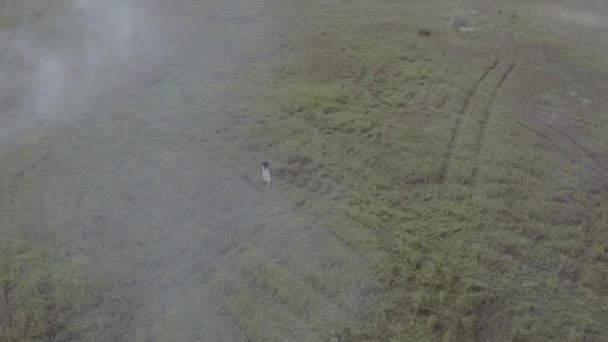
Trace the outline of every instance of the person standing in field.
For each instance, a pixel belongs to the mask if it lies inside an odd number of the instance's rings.
[[[270,171],[269,168],[269,162],[267,161],[263,161],[262,164],[262,177],[268,187],[272,188]]]

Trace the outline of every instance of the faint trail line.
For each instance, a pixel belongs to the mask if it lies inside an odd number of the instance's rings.
[[[591,160],[596,167],[600,169],[604,172],[608,174],[608,166],[604,165],[594,154],[594,153],[570,136],[565,133],[561,131],[557,131],[557,133],[568,141],[578,149],[589,159]]]
[[[474,156],[474,164],[471,175],[471,181],[474,186],[478,182],[479,165],[479,155],[486,139],[486,133],[488,121],[490,119],[493,107],[499,92],[503,85],[506,80],[516,67],[517,63],[512,63],[504,73],[497,84],[493,89],[491,93],[489,101],[486,107],[485,107],[479,130],[476,138],[475,147],[476,152]]]
[[[294,281],[308,291],[310,291],[309,295],[312,295],[314,305],[321,309],[326,309],[321,312],[327,312],[327,310],[340,316],[344,321],[349,321],[353,314],[350,310],[341,306],[337,301],[314,287],[298,273],[294,274],[288,269],[274,262],[269,260],[264,264],[272,268],[273,266],[277,271],[279,270],[288,274],[293,274]],[[268,302],[272,305],[280,307],[286,312],[290,313],[297,317],[298,314],[291,311],[288,304],[278,299],[271,289],[260,284],[260,281],[250,275],[248,269],[241,269],[240,272],[243,276],[238,278],[243,280],[243,282],[248,283],[250,287],[256,287],[261,293],[265,293],[269,296],[266,297]]]
[[[550,141],[552,147],[565,156],[570,160],[574,162],[573,156],[559,148],[558,143],[560,139],[572,146],[584,156],[590,160],[595,167],[603,172],[608,174],[608,166],[606,165],[595,156],[594,153],[563,131],[544,123],[538,119],[531,117],[529,119],[535,123],[553,132],[553,133],[559,137],[551,138],[549,136],[538,131],[536,133]],[[523,126],[529,129],[529,127]]]
[[[540,137],[549,144],[551,148],[555,149],[559,155],[563,156],[567,160],[570,162],[575,163],[576,161],[571,154],[567,152],[556,144],[554,140],[548,135],[541,131],[526,124],[515,118],[511,119],[521,127]]]
[[[451,166],[451,162],[454,155],[455,143],[459,135],[462,124],[462,116],[466,113],[470,106],[471,101],[478,93],[481,85],[490,73],[498,66],[499,61],[494,55],[494,61],[490,66],[486,68],[484,72],[467,93],[463,105],[459,111],[451,131],[447,150],[444,157],[444,161],[439,173],[438,183],[443,183],[446,181],[448,172]]]
[[[435,106],[436,109],[440,109],[443,108],[450,98],[451,97],[447,94],[445,94],[437,103]]]
[[[474,85],[469,91],[465,100],[463,106],[459,112],[460,114],[464,114],[468,109],[470,105],[470,101],[474,98],[477,93],[479,92],[480,86],[488,75],[498,66],[499,62],[498,58],[494,58],[494,62],[489,66],[478,80]]]

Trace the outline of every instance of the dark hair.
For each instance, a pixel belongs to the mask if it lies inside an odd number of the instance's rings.
[[[267,169],[269,166],[269,162],[267,161],[263,161],[262,163],[263,167]]]

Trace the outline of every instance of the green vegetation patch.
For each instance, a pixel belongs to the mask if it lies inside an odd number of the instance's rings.
[[[366,317],[348,329],[345,339],[383,339],[436,341],[513,340],[597,339],[605,333],[604,311],[608,303],[603,295],[602,261],[589,261],[590,254],[602,253],[607,238],[594,227],[606,224],[580,181],[586,177],[575,161],[534,129],[533,123],[522,123],[520,99],[515,89],[517,68],[502,62],[510,58],[507,52],[494,66],[484,38],[490,27],[476,40],[446,32],[444,27],[432,26],[428,30],[440,33],[448,43],[430,34],[419,34],[415,18],[404,9],[432,16],[427,8],[413,4],[397,9],[381,2],[367,18],[357,21],[347,19],[367,7],[361,3],[342,13],[314,17],[314,25],[305,29],[290,27],[283,32],[285,48],[271,61],[257,64],[242,88],[262,115],[249,133],[250,148],[261,158],[271,156],[279,190],[310,212],[345,245],[362,254],[378,255],[375,266],[384,288],[381,298]],[[583,138],[590,145],[598,146],[603,137]],[[388,8],[402,15],[389,16]],[[458,60],[463,56],[475,56],[467,61]],[[357,239],[370,234],[374,239]],[[377,14],[386,8],[385,17]],[[598,303],[588,308],[585,303]]]

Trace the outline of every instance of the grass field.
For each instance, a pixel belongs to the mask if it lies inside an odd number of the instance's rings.
[[[99,83],[89,96],[53,117],[40,119],[0,142],[0,341],[603,341],[608,334],[608,123],[607,6],[600,1],[362,1],[223,1],[157,0],[147,5],[148,17],[158,21],[158,34],[144,52],[101,69]],[[31,29],[56,28],[32,39],[59,40],[77,15],[65,9],[66,2],[56,0],[42,10],[16,7],[0,17],[0,30],[9,34],[20,20],[28,20]],[[0,87],[0,102],[8,119],[27,116],[27,94],[17,80]],[[3,79],[26,67],[1,52]],[[260,161],[270,160],[274,183],[270,190],[260,180]],[[70,80],[88,85],[88,78]]]

